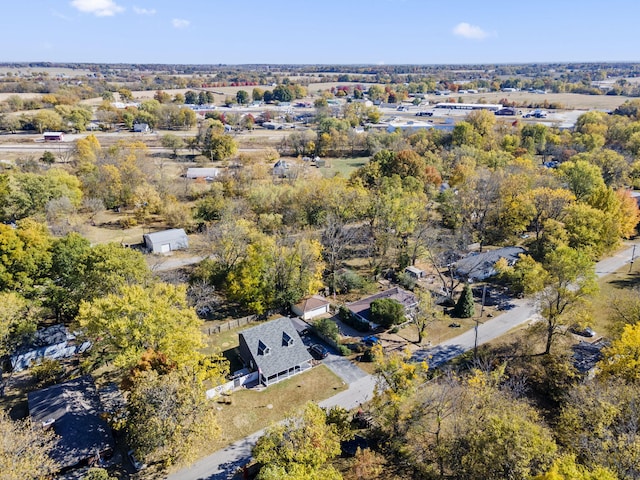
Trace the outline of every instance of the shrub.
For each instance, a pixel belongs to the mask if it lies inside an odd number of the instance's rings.
[[[361,276],[354,272],[350,270],[345,271],[336,275],[335,282],[335,287],[337,292],[343,293],[347,293],[353,290],[362,289],[365,285],[365,280]]]
[[[412,292],[416,285],[416,280],[410,275],[405,272],[403,272],[397,275],[397,282],[404,288],[408,290],[412,290]]]
[[[35,379],[41,384],[47,384],[54,383],[63,372],[62,365],[58,361],[48,358],[44,358],[36,365],[31,368],[31,372]]]
[[[319,334],[328,338],[336,342],[337,343],[339,339],[339,328],[335,322],[328,318],[324,318],[317,321],[314,325],[314,327]]]
[[[404,307],[397,300],[386,298],[374,300],[371,304],[371,320],[376,323],[388,328],[396,324],[402,323],[405,318],[404,313]]]
[[[351,355],[352,352],[350,348],[345,345],[340,344],[338,347],[338,350],[341,356],[347,356]]]
[[[371,348],[369,348],[365,350],[361,356],[361,361],[366,362],[373,362],[374,360],[374,356]]]

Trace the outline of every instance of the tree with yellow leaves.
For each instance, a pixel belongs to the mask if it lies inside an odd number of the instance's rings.
[[[201,323],[194,310],[187,305],[186,287],[160,283],[145,287],[138,285],[125,285],[116,293],[97,298],[90,302],[82,302],[77,319],[81,327],[85,329],[88,337],[95,343],[91,353],[103,360],[111,358],[116,366],[123,369],[131,368],[137,363],[145,351],[150,349],[165,355],[169,361],[196,372],[207,358],[200,350],[205,346],[203,335],[200,329]],[[219,361],[217,376],[223,377],[229,367],[225,362]]]
[[[58,469],[56,464],[48,455],[54,444],[54,434],[52,430],[35,429],[29,420],[14,422],[4,411],[0,410],[0,480],[42,480],[50,478]]]
[[[270,427],[258,441],[253,450],[253,456],[257,462],[263,465],[257,478],[261,480],[341,480],[343,476],[328,462],[340,453],[340,437],[334,425],[327,422],[327,413],[314,403],[308,402],[301,414],[290,417],[282,423]]]
[[[612,342],[610,346],[606,347],[603,351],[603,358],[598,365],[603,376],[613,376],[625,379],[626,381],[640,383],[640,323],[626,324],[620,337]]]

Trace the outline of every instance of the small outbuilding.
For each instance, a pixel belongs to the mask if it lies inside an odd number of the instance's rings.
[[[165,254],[177,250],[187,249],[189,245],[187,236],[184,229],[172,229],[143,235],[143,241],[147,249],[152,253],[161,253]]]
[[[318,295],[315,295],[304,299],[300,302],[292,306],[293,313],[304,320],[309,320],[324,314],[329,313],[330,307],[330,302],[325,298]]]
[[[134,132],[139,133],[146,133],[150,132],[150,128],[148,124],[146,123],[137,123],[133,125],[133,128]]]
[[[264,385],[268,386],[310,369],[312,365],[312,358],[294,326],[289,318],[283,317],[278,319],[260,324],[239,333],[239,349],[242,360],[249,369],[258,372],[258,382]]]
[[[424,271],[414,266],[409,266],[404,269],[406,274],[412,278],[417,280],[418,279],[424,278],[426,275]]]

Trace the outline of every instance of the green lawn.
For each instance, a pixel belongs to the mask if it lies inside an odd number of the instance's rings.
[[[231,404],[225,404],[221,399],[215,404],[218,411],[217,419],[221,429],[221,437],[211,445],[211,452],[219,449],[254,432],[281,420],[304,405],[308,401],[318,402],[346,389],[347,385],[336,375],[323,365],[319,365],[306,372],[271,386],[261,391],[253,390],[240,390],[231,394]]]
[[[355,158],[336,158],[326,159],[330,166],[321,168],[322,175],[326,178],[330,178],[338,175],[344,178],[348,178],[352,172],[368,163],[370,157],[359,157]]]

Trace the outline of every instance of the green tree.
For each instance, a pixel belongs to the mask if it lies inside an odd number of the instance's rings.
[[[219,133],[212,129],[210,129],[206,134],[202,142],[201,151],[203,155],[207,157],[212,161],[217,161],[224,160],[232,156],[237,152],[238,146],[234,138],[230,135],[222,133]]]
[[[428,368],[426,362],[416,362],[410,361],[410,353],[406,351],[385,353],[380,344],[372,346],[371,353],[374,359],[376,384],[372,404],[382,427],[389,435],[391,440],[399,440],[403,426],[405,415],[409,413],[403,402],[412,396],[418,386],[425,382]]]
[[[388,328],[394,325],[402,323],[405,319],[405,313],[404,306],[399,302],[393,299],[385,298],[373,300],[370,306],[371,315],[370,316],[372,322]]]
[[[273,90],[273,99],[278,102],[291,102],[294,97],[287,85],[277,85]]]
[[[607,381],[588,381],[575,386],[570,392],[560,411],[556,430],[559,441],[565,446],[569,453],[574,454],[579,462],[589,469],[607,468],[621,479],[635,479],[640,478],[640,428],[638,421],[637,384],[628,384],[612,378]]]
[[[556,459],[549,470],[543,474],[533,477],[532,480],[618,480],[619,477],[608,469],[603,467],[597,466],[591,469],[577,463],[574,455],[564,455]]]
[[[117,294],[110,294],[92,301],[81,303],[77,319],[81,327],[86,328],[87,335],[94,343],[93,354],[103,360],[113,357],[116,367],[129,368],[136,364],[143,353],[149,349],[165,354],[169,360],[183,367],[195,371],[206,356],[199,351],[204,347],[204,340],[200,329],[201,323],[194,310],[187,305],[186,288],[159,283],[147,288],[137,285],[123,286]]]
[[[610,345],[603,350],[603,358],[599,363],[599,368],[602,376],[613,376],[624,379],[628,382],[633,382],[640,383],[640,323],[628,324],[624,326],[621,336],[613,341]]]
[[[184,143],[181,137],[174,135],[170,134],[166,134],[161,137],[161,143],[164,148],[171,149],[172,151],[173,158],[177,158],[177,153],[179,149],[184,147]]]
[[[281,478],[292,479],[325,479],[338,480],[342,478],[335,468],[328,462],[340,454],[340,438],[334,425],[327,423],[327,413],[314,403],[308,402],[301,415],[288,418],[283,423],[270,427],[258,441],[255,446],[252,453],[255,460],[263,466],[258,476],[260,480]]]
[[[6,290],[15,289],[23,292],[28,291],[36,285],[42,284],[51,266],[51,245],[52,239],[45,225],[29,219],[22,219],[15,229],[8,225],[0,224],[0,290]]]
[[[19,421],[13,421],[6,412],[0,409],[0,437],[2,441],[0,445],[0,479],[5,480],[44,480],[52,477],[58,471],[58,465],[48,456],[54,446],[54,431],[34,427],[29,420]]]
[[[114,294],[120,291],[121,287],[131,285],[145,283],[150,277],[150,272],[144,257],[140,252],[114,243],[96,245],[91,250],[85,261],[84,265],[80,265],[80,271],[70,274],[76,276],[73,281],[84,281],[83,288],[83,299],[89,301],[97,297],[109,294]]]
[[[586,298],[596,292],[598,287],[595,278],[594,264],[588,255],[583,252],[566,246],[562,246],[547,255],[544,265],[546,271],[545,280],[545,287],[538,295],[538,308],[543,319],[546,338],[545,354],[549,354],[555,338],[560,334],[570,312],[582,304]]]
[[[40,312],[33,303],[27,300],[16,292],[10,291],[8,292],[0,292],[0,357],[4,357],[15,352],[16,348],[21,345],[28,342],[32,335],[36,332],[37,322]],[[0,364],[0,398],[3,394],[5,384],[2,378],[2,367]]]
[[[534,260],[530,255],[520,254],[518,262],[511,266],[505,258],[501,258],[496,262],[495,267],[500,279],[508,283],[513,292],[517,293],[530,294],[540,292],[544,287],[547,273],[542,265]]]
[[[272,237],[265,237],[255,241],[247,247],[246,258],[237,264],[227,277],[228,291],[231,297],[240,302],[252,311],[259,314],[274,306],[285,307],[300,300],[305,295],[315,293],[322,287],[322,273],[324,269],[321,253],[322,246],[316,240],[298,239],[292,242],[282,240],[277,242]]]
[[[49,151],[45,151],[41,157],[40,160],[44,163],[51,165],[51,164],[55,163],[55,156]]]
[[[109,475],[108,471],[102,468],[98,468],[92,467],[87,471],[87,475],[84,476],[82,480],[117,480],[117,477],[113,477]]]
[[[423,291],[421,290],[416,293],[418,300],[418,305],[412,317],[418,332],[418,338],[417,343],[421,344],[423,340],[427,327],[443,319],[442,313],[442,309],[437,305],[433,296],[429,291]]]
[[[43,133],[45,131],[58,131],[64,128],[62,117],[56,112],[52,110],[45,110],[43,109],[32,115],[30,119],[34,129],[39,133]]]
[[[199,452],[219,435],[219,429],[211,403],[207,398],[202,384],[189,375],[177,370],[161,375],[153,369],[139,375],[128,397],[127,405],[126,436],[139,458],[148,463],[158,463],[165,467],[172,465],[185,465],[197,458]]]
[[[236,100],[238,104],[243,105],[249,103],[249,93],[244,90],[239,90],[236,94]]]
[[[557,171],[561,179],[567,183],[569,189],[575,196],[577,200],[584,200],[590,196],[595,190],[605,185],[600,167],[583,160],[568,161],[561,164]]]
[[[455,306],[454,311],[454,315],[459,318],[470,318],[474,316],[475,312],[475,307],[472,290],[470,284],[465,284],[462,292]]]

